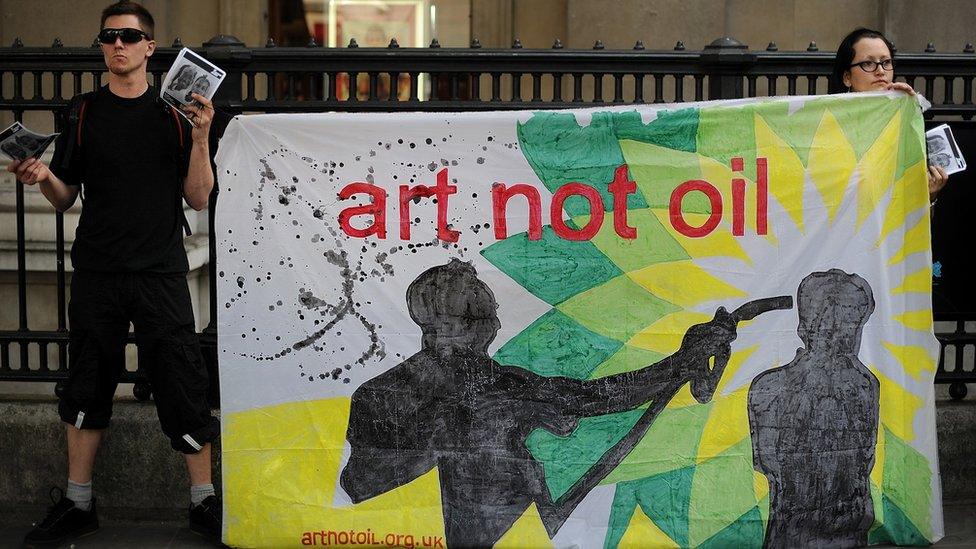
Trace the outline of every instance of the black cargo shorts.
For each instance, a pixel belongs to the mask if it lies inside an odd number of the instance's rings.
[[[59,414],[62,420],[80,429],[102,429],[107,427],[111,418],[113,397],[125,364],[125,348],[130,322],[133,323],[140,367],[151,383],[159,421],[173,448],[185,453],[196,453],[208,442],[219,436],[219,422],[211,415],[207,399],[209,379],[195,331],[188,285],[184,274],[110,273],[75,271],[71,281],[71,298],[69,306],[69,376],[59,404]]]

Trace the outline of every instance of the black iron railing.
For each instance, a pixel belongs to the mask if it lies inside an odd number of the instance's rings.
[[[688,51],[679,41],[674,50],[646,50],[639,41],[632,50],[606,50],[599,41],[591,50],[567,50],[558,41],[550,50],[528,50],[515,43],[511,49],[484,49],[475,40],[469,49],[440,48],[435,41],[427,48],[357,48],[354,43],[344,48],[307,48],[247,47],[232,37],[218,36],[195,50],[227,71],[228,76],[214,100],[218,110],[230,115],[246,112],[389,111],[461,111],[515,109],[547,109],[610,104],[678,102],[745,97],[826,93],[834,53],[818,51],[814,43],[804,52],[779,52],[773,43],[763,51],[754,51],[730,38],[719,39],[699,51]],[[65,48],[57,40],[49,48],[26,47],[18,42],[0,49],[0,112],[11,112],[18,121],[28,112],[42,112],[52,116],[56,131],[64,127],[63,110],[71,96],[101,86],[105,67],[100,48]],[[17,327],[0,331],[0,380],[60,381],[66,377],[67,347],[64,215],[56,214],[55,254],[57,329],[46,331],[31,330],[28,312],[24,187],[16,183]],[[973,84],[976,79],[976,53],[969,43],[961,53],[938,53],[931,47],[920,53],[898,53],[897,74],[933,101],[925,117],[948,120],[966,131],[976,132]],[[976,321],[976,311],[946,316],[957,328],[938,335],[943,347],[936,382],[951,383],[954,396],[965,396],[965,382],[976,382],[970,351],[976,343],[976,333],[965,331],[966,321]],[[216,260],[214,242],[214,192],[210,206],[210,325],[200,333],[209,364],[216,369]],[[149,67],[151,83],[158,85],[182,45],[157,49]],[[138,371],[124,373],[123,381],[138,382],[143,378]],[[49,360],[48,348],[56,348],[56,360]],[[11,364],[14,349],[19,363]]]

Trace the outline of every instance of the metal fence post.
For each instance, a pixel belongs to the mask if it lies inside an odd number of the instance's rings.
[[[749,52],[748,46],[730,37],[724,37],[715,40],[704,47],[700,57],[702,65],[708,76],[708,100],[726,99],[744,98],[743,87],[743,77],[745,70],[755,63],[756,55]]]
[[[230,103],[242,101],[242,72],[238,69],[250,62],[251,54],[251,49],[234,36],[219,34],[202,44],[204,57],[223,69],[226,73],[226,77],[214,96],[214,100],[223,103]]]

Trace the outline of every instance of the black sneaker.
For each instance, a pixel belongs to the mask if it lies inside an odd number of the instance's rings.
[[[94,498],[90,511],[85,511],[76,507],[73,501],[65,497],[63,492],[58,488],[52,488],[50,496],[55,505],[51,506],[45,519],[24,537],[24,546],[29,547],[55,545],[70,539],[94,533],[99,527]]]
[[[199,504],[190,508],[189,513],[189,527],[191,531],[206,538],[215,543],[220,544],[222,533],[222,503],[219,497],[212,495],[206,498]]]

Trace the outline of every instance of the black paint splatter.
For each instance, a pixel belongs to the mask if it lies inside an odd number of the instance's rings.
[[[265,355],[243,355],[259,361],[269,361],[286,356],[292,352],[309,347],[318,352],[327,352],[326,347],[318,344],[322,337],[331,332],[343,319],[354,319],[368,335],[370,342],[357,359],[331,371],[328,375],[318,375],[319,380],[339,380],[342,371],[351,369],[352,364],[364,365],[370,360],[382,360],[386,356],[385,345],[379,338],[378,327],[361,312],[361,303],[354,298],[358,283],[371,278],[383,279],[394,274],[394,267],[386,261],[388,254],[382,253],[374,255],[375,266],[364,266],[365,252],[353,265],[344,247],[351,239],[335,229],[325,218],[322,205],[308,202],[299,191],[302,181],[293,175],[290,185],[282,184],[267,161],[267,157],[289,154],[301,159],[305,164],[317,170],[319,165],[324,166],[320,171],[333,176],[336,162],[320,162],[310,157],[297,155],[281,147],[272,151],[260,161],[263,167],[258,171],[261,178],[260,192],[266,183],[271,183],[278,193],[278,203],[284,206],[303,205],[312,212],[312,217],[319,221],[332,239],[328,239],[316,232],[311,240],[314,245],[330,246],[321,253],[326,261],[338,269],[342,279],[341,295],[335,303],[316,296],[312,289],[299,288],[297,298],[302,307],[298,314],[299,320],[305,321],[305,313],[311,313],[315,331],[303,338],[293,342],[273,353]],[[279,265],[295,268],[289,256],[279,261]],[[263,219],[263,203],[259,202],[259,207],[254,210],[257,215],[256,220]],[[275,305],[268,305],[270,311],[283,304],[279,299]],[[316,376],[301,373],[311,381],[316,381]],[[238,285],[243,289],[244,277],[238,277]],[[367,179],[372,179],[373,168],[369,166]],[[292,226],[301,227],[297,219],[292,219]],[[289,208],[284,213],[289,216],[293,215]],[[235,299],[225,305],[230,308]],[[350,378],[343,378],[343,383],[348,383]],[[275,336],[276,341],[281,341],[281,336]],[[301,238],[303,234],[295,234],[296,238]],[[370,151],[370,156],[375,156],[375,151]],[[341,332],[336,332],[335,336],[340,337]],[[275,213],[269,217],[275,219]]]

